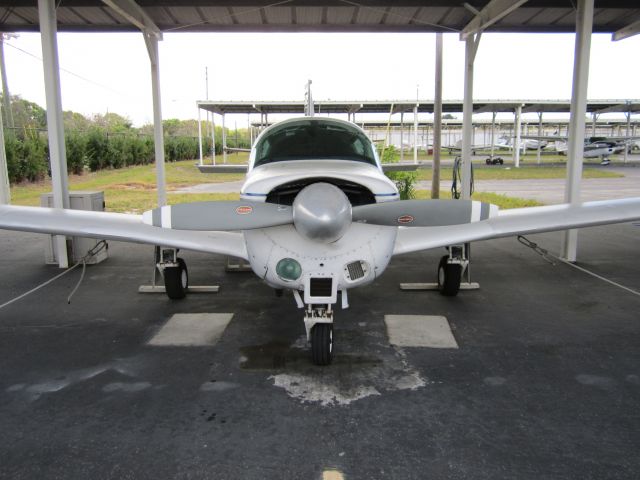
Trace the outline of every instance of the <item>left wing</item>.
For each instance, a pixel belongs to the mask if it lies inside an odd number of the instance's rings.
[[[229,255],[248,259],[243,234],[239,232],[211,232],[176,230],[161,228],[143,224],[142,215],[136,215],[64,209],[0,205],[0,229],[84,237],[140,243]]]
[[[588,202],[576,204],[563,204],[547,206],[523,208],[501,211],[494,217],[478,222],[442,227],[431,227],[399,228],[394,249],[394,255],[481,240],[511,236],[609,224],[636,220],[640,219],[640,197],[626,199]]]

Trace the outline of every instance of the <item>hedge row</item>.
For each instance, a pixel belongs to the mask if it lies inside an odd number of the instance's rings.
[[[146,136],[124,135],[109,135],[98,128],[87,132],[70,132],[66,134],[67,166],[69,173],[81,174],[86,167],[92,171],[153,163],[155,155],[153,138]],[[45,135],[32,131],[29,135],[20,136],[10,133],[6,135],[5,144],[10,182],[33,181],[41,180],[50,173],[48,147]],[[191,137],[165,137],[165,160],[170,162],[199,158],[199,148],[198,139]],[[211,138],[203,138],[203,149],[208,152],[211,148]],[[216,149],[219,153],[222,149],[216,143]]]

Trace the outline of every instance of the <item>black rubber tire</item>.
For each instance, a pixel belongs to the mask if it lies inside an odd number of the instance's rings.
[[[181,258],[177,258],[178,266],[174,267],[168,267],[164,269],[164,280],[166,293],[169,298],[175,300],[185,298],[188,288],[188,272],[185,261]]]
[[[315,365],[324,366],[331,364],[332,360],[333,334],[332,335],[333,325],[328,323],[317,323],[311,330],[311,347],[312,361]]]
[[[452,264],[448,263],[448,255],[444,255],[441,259],[438,266],[438,289],[441,294],[445,296],[456,296],[460,289],[462,266],[458,264]]]

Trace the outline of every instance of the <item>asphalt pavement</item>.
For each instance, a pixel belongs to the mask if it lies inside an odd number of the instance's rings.
[[[640,297],[563,264],[552,265],[510,237],[473,245],[472,277],[481,287],[449,299],[431,291],[399,291],[399,282],[433,281],[441,250],[395,257],[387,270],[373,285],[350,291],[350,309],[336,311],[334,364],[326,368],[310,365],[301,313],[289,294],[279,298],[252,273],[225,273],[225,257],[183,252],[193,284],[220,285],[218,294],[191,294],[183,301],[171,301],[161,294],[138,294],[138,285],[148,283],[152,269],[152,248],[112,242],[107,261],[87,268],[85,279],[69,305],[65,299],[80,278],[80,268],[0,313],[0,478],[15,479],[211,479],[297,479],[301,478],[394,479],[632,479],[640,476]],[[640,227],[630,224],[582,230],[580,236],[578,265],[633,289],[640,290]],[[59,273],[57,268],[44,265],[42,237],[32,234],[0,232],[1,304]],[[391,345],[385,315],[444,316],[458,348],[400,347]],[[220,337],[200,346],[160,346],[153,343],[178,314],[195,314],[224,320]],[[544,247],[557,251],[559,233],[532,236]]]

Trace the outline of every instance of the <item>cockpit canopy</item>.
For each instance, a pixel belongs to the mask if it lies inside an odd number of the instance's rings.
[[[373,145],[367,136],[358,128],[346,122],[326,119],[314,119],[306,118],[280,124],[271,129],[260,138],[255,148],[255,158],[254,167],[276,162],[292,160],[314,160],[331,159],[350,160],[362,162],[377,166],[376,158]]]

